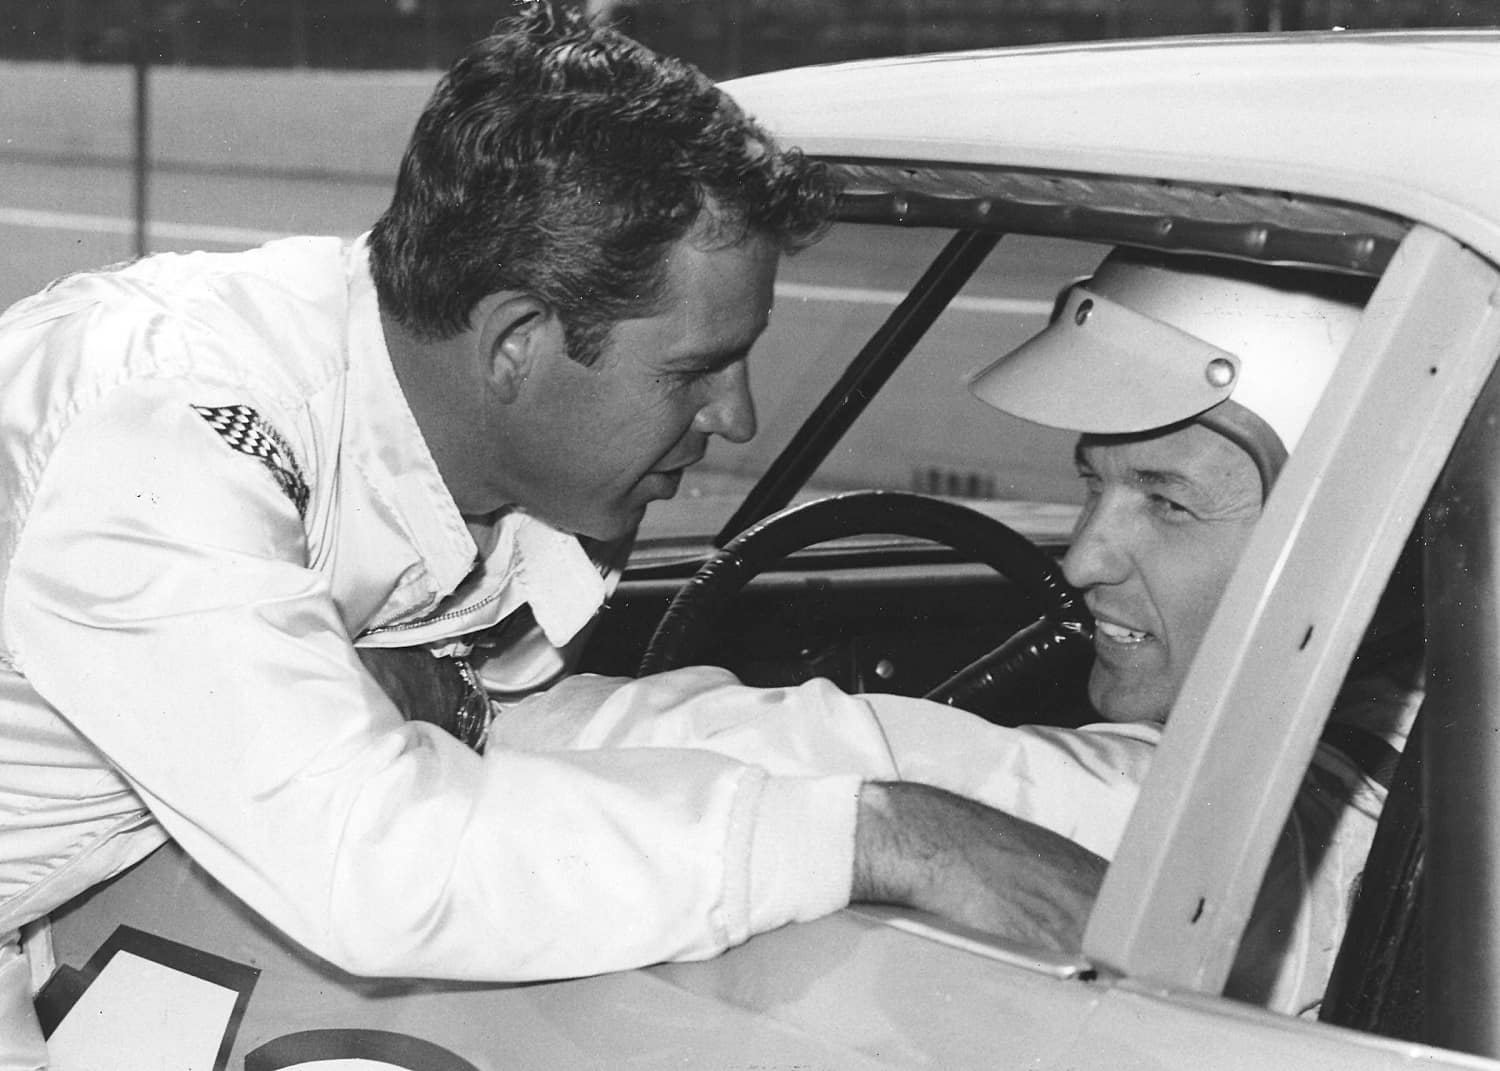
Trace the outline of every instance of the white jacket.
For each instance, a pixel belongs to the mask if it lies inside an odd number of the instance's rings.
[[[435,643],[489,626],[527,600],[549,642],[512,675],[535,684],[560,667],[559,649],[591,619],[612,584],[574,539],[518,513],[503,520],[496,545],[483,562],[405,406],[383,343],[363,244],[304,237],[237,254],[169,255],[63,280],[0,317],[0,979],[14,976],[15,930],[142,857],[170,836],[251,907],[310,949],[356,972],[489,979],[556,977],[712,954],[756,931],[837,908],[848,899],[857,777],[771,779],[762,768],[700,751],[607,761],[579,754],[474,753],[431,725],[405,722],[361,666],[353,646]]]

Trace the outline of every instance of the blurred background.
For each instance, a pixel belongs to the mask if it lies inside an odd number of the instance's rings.
[[[586,7],[657,49],[689,59],[717,78],[809,63],[960,48],[1189,33],[1487,25],[1500,21],[1500,0],[579,0]],[[217,66],[417,69],[443,67],[464,44],[483,34],[512,4],[503,0],[0,0],[0,59],[119,63],[144,52],[154,63]]]

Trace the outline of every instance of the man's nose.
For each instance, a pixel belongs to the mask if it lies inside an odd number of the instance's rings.
[[[757,420],[753,398],[750,391],[748,369],[745,361],[739,360],[717,372],[710,380],[712,393],[706,404],[695,414],[695,428],[707,434],[716,434],[731,442],[739,444],[749,442],[757,432]]]
[[[1129,559],[1126,550],[1127,535],[1121,511],[1102,499],[1086,506],[1069,547],[1062,561],[1062,569],[1068,582],[1081,590],[1123,582],[1129,571]]]

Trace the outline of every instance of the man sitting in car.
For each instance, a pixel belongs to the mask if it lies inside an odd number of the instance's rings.
[[[1280,470],[1299,439],[1370,294],[1368,281],[1236,263],[1118,250],[1088,280],[1070,289],[1047,329],[975,377],[973,391],[990,404],[1026,419],[1080,432],[1075,455],[1087,497],[1062,568],[1097,620],[1088,696],[1102,721],[1076,730],[1041,726],[1005,729],[931,702],[887,695],[847,696],[821,680],[783,691],[746,688],[721,669],[692,668],[632,682],[581,675],[498,716],[491,739],[507,747],[699,746],[733,754],[786,775],[852,769],[868,780],[922,782],[986,803],[1066,836],[1107,859],[1114,853],[1187,669]],[[1320,1000],[1347,918],[1348,906],[1385,794],[1376,776],[1326,745],[1309,769],[1229,985],[1230,993],[1283,1011],[1306,1012]],[[1400,749],[1420,699],[1412,659],[1378,675],[1352,674],[1332,719],[1379,749]],[[955,834],[949,858],[937,852],[924,879],[936,887],[966,849]],[[855,877],[854,898],[882,898]],[[943,912],[962,919],[961,905]]]

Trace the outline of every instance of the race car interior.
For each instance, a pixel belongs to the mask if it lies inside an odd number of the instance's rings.
[[[1375,275],[1389,262],[1405,223],[1362,208],[1271,193],[1163,182],[966,167],[859,163],[832,163],[842,186],[835,229],[923,231],[944,236],[937,252],[870,336],[851,345],[852,358],[708,545],[679,541],[634,558],[586,650],[582,670],[619,675],[643,674],[696,660],[726,666],[748,683],[771,687],[825,676],[847,690],[923,695],[943,687],[941,698],[998,721],[1074,725],[1090,717],[1081,687],[1087,665],[1087,614],[1054,566],[1066,546],[1066,525],[1029,542],[986,513],[992,503],[964,495],[938,519],[936,498],[887,489],[858,495],[861,484],[811,479],[903,362],[922,360],[919,343],[994,251],[1016,235],[1087,241],[1097,249],[1127,244]],[[845,502],[787,510],[789,502],[805,503],[814,484],[822,494],[845,492]],[[951,679],[983,658],[966,683]],[[966,388],[954,381],[944,388],[956,397]]]

